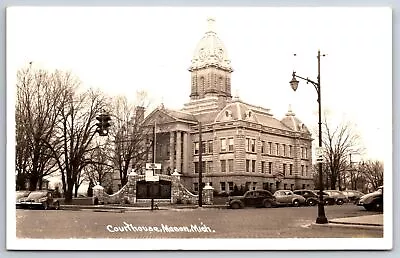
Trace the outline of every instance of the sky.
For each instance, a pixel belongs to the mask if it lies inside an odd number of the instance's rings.
[[[80,78],[85,87],[99,88],[109,95],[125,95],[134,102],[137,90],[147,90],[151,105],[148,111],[162,103],[168,108],[179,109],[189,101],[190,87],[190,74],[188,70],[197,44],[207,30],[207,17],[216,19],[215,30],[225,46],[234,71],[232,75],[232,95],[237,95],[245,102],[270,109],[275,118],[282,119],[290,106],[295,115],[311,129],[317,128],[318,116],[317,93],[311,84],[301,80],[297,91],[293,92],[289,84],[293,70],[301,76],[317,81],[317,51],[321,49],[321,78],[322,108],[329,121],[334,125],[347,121],[352,123],[356,132],[360,135],[365,151],[362,155],[355,156],[352,160],[371,159],[386,160],[392,153],[392,16],[390,8],[378,8],[278,7],[273,8],[261,7],[102,7],[93,8],[61,7],[15,7],[7,9],[7,79],[8,89],[13,89],[16,71],[31,62],[38,68],[69,70]]]

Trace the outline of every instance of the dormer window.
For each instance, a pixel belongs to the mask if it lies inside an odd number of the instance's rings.
[[[226,110],[225,113],[226,118],[232,118],[232,112],[230,110]]]

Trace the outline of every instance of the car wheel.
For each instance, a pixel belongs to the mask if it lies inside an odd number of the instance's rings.
[[[300,206],[300,204],[299,200],[295,199],[297,200],[293,200],[293,204],[292,202],[293,206],[298,207]]]
[[[373,208],[369,205],[363,205],[363,206],[367,211],[371,211],[371,208]]]
[[[58,201],[54,204],[54,209],[57,210],[61,209],[60,208],[60,205]]]
[[[47,210],[48,209],[48,205],[47,202],[44,202],[42,208],[43,206],[43,210]]]
[[[337,205],[341,205],[345,202],[341,199],[338,199],[336,202]]]
[[[271,208],[272,207],[272,203],[268,201],[264,201],[264,207],[267,208]]]
[[[315,206],[317,202],[315,200],[311,199],[307,200],[307,205],[310,206]]]
[[[377,202],[378,203],[374,203],[373,208],[375,211],[382,211],[383,209],[383,207],[381,203]]]
[[[231,205],[232,210],[233,209],[237,209],[241,208],[240,204],[236,202],[232,204]]]

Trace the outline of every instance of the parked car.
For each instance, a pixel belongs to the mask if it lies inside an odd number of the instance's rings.
[[[296,194],[289,190],[279,190],[275,192],[274,195],[276,198],[276,204],[279,205],[292,205],[296,207],[300,206],[301,205],[305,205],[306,201],[306,200],[303,196]]]
[[[359,206],[363,206],[366,210],[383,211],[383,186],[381,186],[374,192],[367,194],[362,196],[357,204]]]
[[[30,191],[24,190],[18,190],[20,191],[16,191],[16,207],[19,208],[20,206],[20,202],[24,200],[30,193]]]
[[[318,202],[318,195],[313,192],[310,190],[306,190],[302,189],[304,190],[297,190],[293,191],[293,193],[299,195],[303,196],[306,200],[306,204],[309,206],[315,206]]]
[[[341,192],[346,196],[348,201],[356,204],[363,195],[365,195],[365,194],[359,191],[355,190],[346,190]]]
[[[322,191],[323,197],[324,205],[334,205],[335,203],[335,198],[332,197],[327,193],[323,191],[323,193]],[[318,200],[319,198],[319,190],[312,190],[312,192],[318,196]]]
[[[246,192],[243,196],[230,196],[228,199],[228,203],[227,203],[230,208],[237,209],[251,206],[256,207],[264,207],[269,208],[276,205],[276,200],[272,193],[266,190],[251,190]]]
[[[39,191],[34,191],[30,192],[28,196],[22,199],[20,199],[19,206],[23,208],[28,208],[32,209],[37,208],[41,208],[45,210],[50,209],[59,209],[60,206],[59,201],[53,198],[53,191],[49,190],[37,190]]]
[[[347,198],[346,197],[341,191],[335,190],[326,190],[323,192],[326,192],[329,196],[334,198],[335,202],[337,205],[341,205],[346,202],[347,202]]]

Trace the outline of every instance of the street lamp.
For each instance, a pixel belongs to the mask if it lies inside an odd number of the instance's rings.
[[[319,119],[318,123],[319,127],[319,149],[323,148],[322,147],[322,140],[321,117],[321,94],[320,71],[320,56],[321,58],[320,50],[318,50],[318,56],[317,54],[318,64],[318,73],[317,82],[312,81],[308,78],[304,78],[300,76],[296,75],[296,71],[293,71],[292,78],[290,84],[293,90],[296,91],[298,87],[299,82],[296,78],[304,80],[308,83],[312,84],[316,90],[318,95],[318,100],[317,98],[319,109]],[[316,224],[322,224],[329,223],[325,215],[324,205],[323,198],[323,187],[322,166],[322,162],[320,159],[319,164],[319,193],[318,212],[318,216],[316,220]]]

